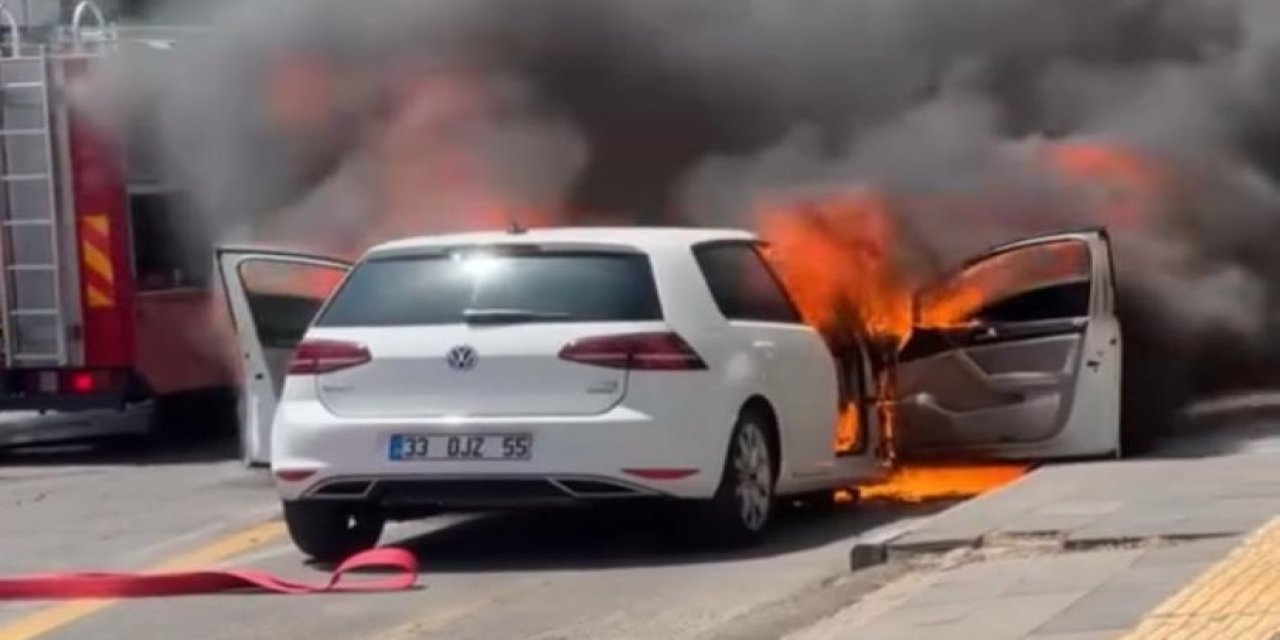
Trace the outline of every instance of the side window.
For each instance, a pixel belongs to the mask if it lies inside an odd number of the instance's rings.
[[[922,294],[918,300],[922,324],[936,326],[960,325],[976,322],[998,323],[1046,320],[1088,316],[1091,287],[1091,259],[1088,245],[1082,241],[1067,240],[1028,246],[992,255],[971,265]]]
[[[753,245],[736,243],[710,245],[694,249],[695,257],[718,307],[726,319],[798,324],[802,323],[801,317],[770,268]]]
[[[177,181],[154,138],[154,112],[144,111],[133,116],[123,129],[125,178],[134,274],[139,291],[148,291],[185,288],[207,288],[211,283],[213,259],[213,235],[205,229],[205,219],[197,213],[188,194]]]
[[[169,191],[142,191],[129,194],[129,202],[134,270],[139,291],[208,286],[212,261],[212,245],[199,227],[199,221],[192,210],[185,205],[180,193]]]

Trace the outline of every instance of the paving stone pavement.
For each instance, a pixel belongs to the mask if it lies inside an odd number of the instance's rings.
[[[1181,620],[1180,634],[1193,623],[1184,615],[1150,620],[1156,611],[1169,612],[1170,603],[1214,601],[1212,595],[1188,595],[1183,591],[1213,575],[1228,576],[1207,587],[1219,594],[1218,608],[1238,617],[1230,635],[1194,635],[1198,638],[1263,639],[1280,630],[1280,523],[1265,549],[1274,551],[1274,581],[1254,570],[1247,585],[1226,589],[1221,584],[1235,575],[1217,566],[1247,539],[1280,512],[1280,453],[1271,451],[1218,457],[1091,462],[1045,467],[1012,484],[930,518],[911,531],[887,543],[890,558],[942,557],[943,568],[922,569],[899,586],[892,600],[872,596],[807,629],[791,634],[786,640],[902,640],[952,638],[970,640],[1080,640],[1177,638],[1170,621]],[[1256,607],[1260,595],[1275,593],[1276,609]],[[1240,635],[1235,629],[1248,629],[1264,635]]]
[[[1168,459],[1092,462],[1045,467],[1014,483],[954,507],[890,544],[892,551],[942,550],[978,545],[984,541],[1004,536],[1056,536],[1072,547],[1155,537],[1199,537],[1245,533],[1260,526],[1280,510],[1280,473],[1276,473],[1280,452],[1197,459]]]

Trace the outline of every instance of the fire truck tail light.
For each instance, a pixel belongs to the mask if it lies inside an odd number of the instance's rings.
[[[70,375],[70,382],[69,386],[73,392],[80,393],[88,393],[93,391],[97,385],[94,378],[93,374],[86,372],[78,372]]]
[[[68,394],[77,395],[114,392],[124,390],[126,378],[121,372],[112,370],[32,370],[21,373],[16,379],[17,390],[28,394]]]
[[[91,371],[75,371],[65,372],[59,381],[59,389],[60,393],[81,394],[86,394],[110,392],[119,390],[122,386],[123,377],[115,371],[107,370],[95,370]]]

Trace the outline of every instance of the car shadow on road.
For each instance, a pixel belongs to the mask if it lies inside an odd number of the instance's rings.
[[[739,550],[715,549],[672,519],[671,510],[656,508],[615,507],[510,513],[483,516],[408,539],[387,541],[389,545],[409,549],[420,559],[424,571],[440,573],[474,573],[531,570],[564,571],[724,562],[784,555],[847,540],[850,547],[858,535],[905,518],[929,515],[953,505],[955,501],[908,504],[877,501],[832,507],[792,507],[781,510],[767,539],[762,544]]]
[[[192,464],[227,461],[239,458],[239,446],[235,437],[171,439],[160,441],[149,441],[139,438],[113,437],[63,441],[55,443],[15,446],[0,448],[0,467],[43,466],[148,466]]]

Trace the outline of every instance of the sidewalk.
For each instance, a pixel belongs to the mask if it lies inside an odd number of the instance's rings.
[[[967,640],[1099,640],[1110,639],[1267,640],[1280,631],[1280,521],[1268,524],[1280,511],[1280,452],[1256,451],[1218,457],[1094,462],[1042,468],[1017,482],[945,512],[875,550],[918,567],[905,577],[816,625],[788,636],[786,640],[901,640],[951,638]]]

